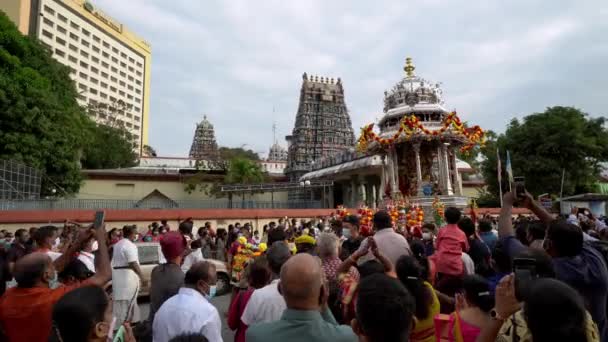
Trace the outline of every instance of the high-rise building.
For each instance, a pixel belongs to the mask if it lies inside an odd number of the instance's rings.
[[[207,120],[207,116],[205,115],[202,121],[197,125],[193,139],[189,155],[191,158],[199,160],[219,160],[219,152],[217,143],[215,137],[213,125]]]
[[[343,85],[339,77],[335,82],[333,78],[310,76],[304,73],[295,125],[292,134],[286,137],[288,144],[288,158],[285,173],[292,181],[296,181],[304,174],[310,170],[311,163],[324,157],[354,146],[354,134],[351,122],[345,102]]]
[[[126,27],[98,9],[91,2],[82,0],[0,0],[0,7],[15,23],[22,33],[37,38],[51,51],[54,58],[71,69],[71,75],[79,92],[79,101],[81,105],[104,103],[125,103],[120,107],[128,109],[113,119],[121,124],[133,135],[138,151],[148,143],[149,99],[151,60],[151,48],[149,44],[131,32]],[[100,113],[94,119],[100,122],[107,122],[106,114]]]

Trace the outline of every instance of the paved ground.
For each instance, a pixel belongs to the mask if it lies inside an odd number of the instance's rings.
[[[212,303],[215,305],[219,312],[220,316],[222,320],[222,335],[224,342],[230,342],[234,340],[234,334],[228,327],[226,321],[226,312],[227,314],[230,298],[230,294],[221,296],[212,299]],[[144,298],[139,301],[140,305],[141,317],[147,317],[149,313],[149,298]]]

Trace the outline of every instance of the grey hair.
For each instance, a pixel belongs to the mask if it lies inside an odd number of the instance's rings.
[[[317,239],[317,245],[319,256],[322,258],[330,257],[338,255],[338,245],[339,239],[335,234],[331,233],[321,233]]]

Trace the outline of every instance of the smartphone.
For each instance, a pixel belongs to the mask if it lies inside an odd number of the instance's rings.
[[[538,277],[536,269],[536,260],[531,258],[513,258],[513,267],[515,278],[515,283],[516,297],[520,300],[524,300],[527,291],[529,290],[531,282]]]
[[[124,342],[125,340],[125,329],[124,325],[121,325],[119,329],[117,331],[114,336],[113,342]]]
[[[525,177],[514,177],[514,182],[515,194],[516,198],[524,198],[525,196],[526,191],[525,186]]]
[[[103,226],[105,219],[105,211],[98,211],[95,213],[94,224],[94,228],[99,228]]]

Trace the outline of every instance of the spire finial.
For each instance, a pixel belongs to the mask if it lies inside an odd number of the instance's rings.
[[[415,67],[412,62],[412,58],[411,57],[407,57],[406,60],[406,64],[403,70],[404,70],[407,76],[408,77],[410,78],[414,76],[414,73]]]

